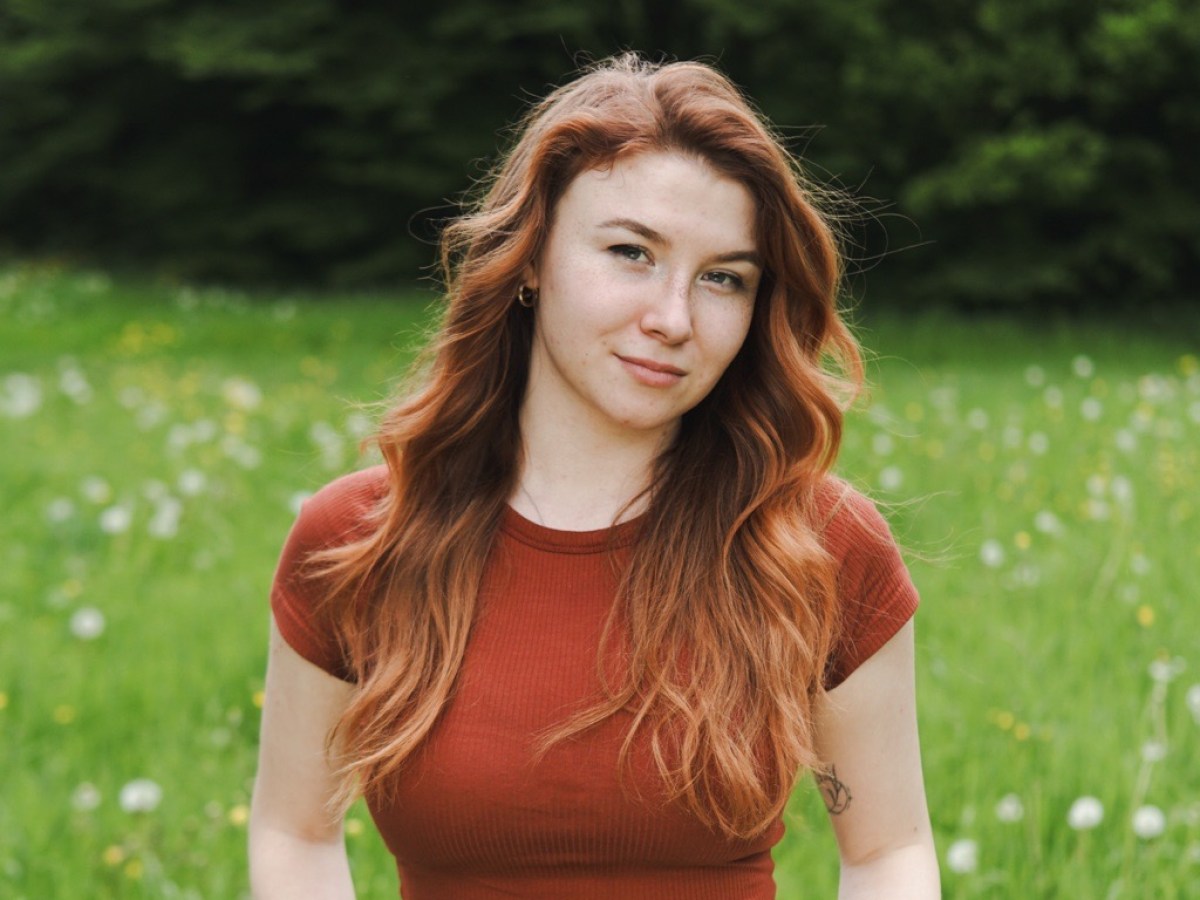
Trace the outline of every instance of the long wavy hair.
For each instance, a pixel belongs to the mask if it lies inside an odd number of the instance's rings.
[[[620,642],[628,670],[616,681],[606,675],[597,651],[604,693],[542,740],[544,748],[621,713],[630,716],[622,766],[637,735],[647,739],[668,795],[729,838],[759,835],[780,815],[801,769],[821,765],[814,748],[814,707],[839,626],[832,565],[820,542],[816,511],[842,436],[842,410],[862,379],[858,347],[837,313],[842,268],[837,240],[811,186],[776,134],[726,76],[695,61],[657,65],[630,53],[597,64],[532,107],[517,128],[515,143],[484,184],[468,211],[444,230],[441,253],[448,303],[417,387],[384,416],[376,439],[389,471],[389,487],[363,538],[318,557],[358,689],[330,738],[345,755],[346,793],[381,791],[404,767],[452,697],[475,615],[478,588],[509,497],[514,493],[522,451],[517,417],[525,393],[535,315],[514,300],[525,270],[539,260],[558,200],[576,175],[646,151],[678,152],[701,160],[747,188],[756,203],[756,238],[764,266],[748,338],[708,398],[684,415],[676,438],[654,463],[645,512],[603,640]]]

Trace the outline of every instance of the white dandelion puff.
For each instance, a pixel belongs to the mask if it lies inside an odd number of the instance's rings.
[[[1144,742],[1141,748],[1141,754],[1142,760],[1148,763],[1156,763],[1162,761],[1167,756],[1167,746],[1164,742],[1157,740],[1149,740]]]
[[[1088,421],[1093,422],[1097,421],[1102,417],[1103,411],[1103,404],[1098,398],[1092,397],[1088,397],[1082,401],[1080,410],[1083,418]]]
[[[203,471],[193,468],[187,468],[180,473],[177,483],[178,491],[185,496],[196,496],[203,492],[207,484],[207,478]]]
[[[1148,667],[1148,673],[1154,682],[1163,683],[1169,683],[1184,671],[1185,663],[1180,657],[1171,660],[1161,659],[1153,660]]]
[[[890,491],[894,491],[899,489],[903,482],[903,472],[898,466],[888,466],[881,471],[879,477],[880,486],[885,490]]]
[[[1045,433],[1038,431],[1030,434],[1027,443],[1030,452],[1039,456],[1043,455],[1049,450],[1049,438]]]
[[[1002,565],[1005,559],[1005,553],[1003,547],[1000,542],[994,539],[989,539],[984,541],[980,548],[980,559],[984,565],[990,568],[996,568]]]
[[[223,397],[229,406],[242,411],[252,411],[260,405],[262,400],[262,392],[256,384],[244,378],[228,378],[224,383],[222,389]]]
[[[1025,382],[1031,387],[1041,387],[1045,381],[1045,373],[1042,367],[1035,365],[1027,367],[1024,374]]]
[[[71,804],[74,809],[83,812],[95,810],[100,804],[102,797],[100,792],[96,786],[89,782],[82,782],[73,792],[71,798]]]
[[[69,498],[59,497],[51,501],[46,505],[45,514],[47,520],[53,523],[61,523],[72,517],[75,512],[75,507],[73,502]]]
[[[82,405],[88,403],[93,397],[93,391],[83,372],[77,368],[67,368],[61,372],[59,379],[59,390],[77,404]]]
[[[1150,840],[1159,836],[1165,831],[1166,819],[1164,813],[1159,807],[1152,805],[1145,805],[1138,808],[1133,814],[1131,824],[1134,832],[1139,838]]]
[[[304,503],[313,495],[308,491],[297,491],[290,496],[288,502],[288,507],[294,515],[299,515]]]
[[[148,531],[151,536],[163,540],[171,539],[177,535],[179,527],[179,521],[183,510],[182,503],[177,499],[167,494],[156,504],[154,512],[148,524]]]
[[[348,434],[357,440],[361,440],[372,434],[374,430],[374,424],[371,417],[361,412],[354,412],[347,417],[345,423],[345,428]]]
[[[1134,432],[1127,429],[1119,429],[1114,436],[1114,442],[1117,448],[1125,453],[1131,453],[1137,449],[1137,438]]]
[[[974,408],[967,413],[966,420],[968,426],[977,431],[981,431],[987,428],[989,423],[989,417],[986,411],[980,408]]]
[[[890,456],[894,449],[894,441],[891,435],[886,433],[881,432],[874,435],[872,439],[872,449],[875,455],[880,456]]]
[[[1054,512],[1047,510],[1041,510],[1034,516],[1034,525],[1037,530],[1045,534],[1058,534],[1062,532],[1063,528],[1061,522]]]
[[[104,615],[100,610],[94,607],[81,607],[70,617],[69,626],[71,634],[80,640],[88,641],[96,639],[103,634],[106,623]]]
[[[1076,376],[1082,379],[1087,379],[1092,377],[1095,372],[1095,366],[1092,360],[1088,356],[1080,354],[1075,357],[1072,361],[1072,369]]]
[[[3,383],[3,389],[0,393],[0,412],[13,419],[26,418],[34,414],[41,406],[43,400],[41,382],[35,377],[24,373],[16,372],[5,376]]]
[[[99,524],[102,531],[108,534],[114,535],[127,532],[132,522],[132,512],[128,505],[118,504],[105,509],[101,514]]]
[[[1016,793],[1009,793],[998,801],[995,808],[995,815],[998,820],[1005,823],[1014,823],[1023,819],[1025,811],[1021,798]]]
[[[1081,831],[1095,828],[1102,822],[1104,815],[1103,805],[1100,800],[1092,796],[1084,795],[1075,800],[1068,811],[1067,818],[1068,825],[1073,829]]]
[[[1196,723],[1200,726],[1200,683],[1190,686],[1185,696],[1185,701]]]
[[[975,871],[978,866],[978,843],[972,839],[965,838],[954,841],[947,850],[946,857],[947,867],[956,874],[968,874]]]
[[[1120,504],[1127,505],[1133,500],[1133,487],[1130,479],[1122,475],[1117,475],[1112,480],[1110,487],[1111,496]]]
[[[94,504],[102,504],[108,502],[112,497],[112,490],[108,482],[98,476],[87,476],[80,482],[80,491],[86,500]]]
[[[147,778],[139,778],[126,783],[121,789],[119,795],[119,805],[126,813],[146,813],[154,811],[162,801],[162,788],[155,782]]]
[[[1053,385],[1046,387],[1043,393],[1043,401],[1046,406],[1053,408],[1061,408],[1063,401],[1063,394],[1061,389]]]

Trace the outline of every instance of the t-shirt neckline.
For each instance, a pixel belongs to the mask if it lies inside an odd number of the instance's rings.
[[[552,528],[533,521],[523,516],[510,506],[506,506],[501,523],[501,532],[528,546],[552,552],[584,554],[604,552],[631,545],[646,517],[644,513],[638,516],[615,525],[599,529],[582,531],[571,531]]]

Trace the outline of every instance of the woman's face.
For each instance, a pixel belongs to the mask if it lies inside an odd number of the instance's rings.
[[[673,433],[682,415],[699,403],[712,389],[741,348],[749,329],[762,267],[755,236],[755,204],[747,189],[695,158],[672,152],[650,152],[619,160],[609,168],[585,171],[570,184],[556,206],[546,247],[526,281],[539,290],[525,412],[547,413],[562,425],[613,432]]]

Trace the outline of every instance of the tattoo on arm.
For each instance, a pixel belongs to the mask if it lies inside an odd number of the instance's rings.
[[[836,815],[845,811],[851,803],[852,796],[847,785],[838,779],[835,768],[831,765],[827,771],[815,771],[815,779],[823,797],[826,807],[831,815]]]

